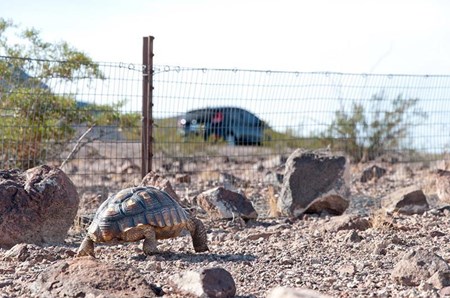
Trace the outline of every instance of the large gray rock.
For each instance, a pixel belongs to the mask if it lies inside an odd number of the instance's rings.
[[[411,215],[414,214],[421,214],[430,209],[426,196],[420,188],[416,186],[408,186],[410,187],[403,188],[393,192],[393,193],[387,195],[381,199],[381,205],[386,211],[390,213],[397,212],[401,214]]]
[[[343,156],[335,156],[326,151],[310,151],[298,149],[291,154],[286,163],[286,168],[281,193],[278,202],[278,207],[280,212],[285,215],[292,216],[298,216],[304,213],[316,213],[327,212],[334,215],[340,215],[348,208],[349,202],[347,198],[349,194],[349,169],[347,159]]]
[[[74,185],[64,172],[58,168],[43,165],[23,172],[16,170],[8,170],[0,171],[0,247],[9,248],[19,243],[31,243],[40,245],[46,243],[62,243],[66,237],[67,233],[75,218],[79,202],[78,194]]]
[[[418,286],[423,281],[430,279],[428,282],[433,283],[435,287],[443,287],[450,284],[449,280],[442,280],[441,278],[440,278],[433,275],[442,275],[444,279],[446,276],[450,277],[448,273],[450,268],[444,259],[432,252],[425,249],[415,249],[404,254],[402,258],[395,266],[391,274],[392,279],[401,285],[410,286]],[[435,282],[435,280],[439,280],[440,285]]]
[[[187,271],[170,276],[170,282],[176,292],[191,297],[220,298],[228,298],[235,297],[236,291],[236,285],[234,280],[230,273],[224,269],[219,267],[212,268],[205,268],[195,271]]]
[[[232,219],[236,217],[240,217],[243,219],[255,219],[259,216],[250,201],[242,194],[226,189],[223,187],[217,187],[199,194],[196,198],[198,205],[209,214],[212,219]]]

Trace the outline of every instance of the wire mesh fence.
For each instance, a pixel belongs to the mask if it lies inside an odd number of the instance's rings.
[[[327,148],[346,152],[354,161],[368,160],[391,154],[403,162],[445,159],[450,138],[450,100],[450,76],[414,75],[379,75],[320,72],[316,73],[195,68],[160,65],[153,68],[153,169],[173,176],[180,173],[205,175],[214,180],[214,174],[225,170],[242,179],[259,176],[262,180],[266,162],[272,159],[282,159],[297,148]],[[118,189],[141,177],[142,79],[142,65],[123,63],[99,63],[78,67],[72,72],[68,71],[72,66],[63,61],[49,61],[0,57],[0,168],[27,168],[43,163],[61,166],[80,189],[99,188]]]
[[[450,76],[349,74],[324,72],[314,73],[228,69],[214,69],[162,66],[155,69],[154,82],[154,115],[157,126],[155,130],[155,144],[164,154],[154,157],[155,167],[177,165],[173,171],[197,171],[199,162],[206,164],[214,157],[241,160],[245,159],[256,164],[260,160],[288,154],[298,147],[309,148],[327,147],[345,152],[355,161],[373,160],[387,153],[404,162],[436,159],[445,156],[450,139],[449,120],[450,104],[448,100],[450,88]],[[253,144],[262,146],[236,146],[237,130],[244,130],[252,126],[244,123],[228,123],[223,121],[218,140],[209,138],[215,112],[225,108],[242,108],[261,120],[261,124],[246,135],[258,135],[262,126],[263,130],[261,139]],[[248,171],[248,164],[241,162],[243,171]],[[209,168],[218,168],[222,164],[215,162]],[[203,113],[203,117],[192,117],[196,113]]]
[[[140,178],[140,172],[133,169],[139,167],[140,159],[141,79],[142,73],[140,65],[117,63],[97,63],[93,65],[74,65],[64,61],[52,61],[1,57],[0,62],[0,113],[2,118],[0,128],[0,169],[19,168],[25,169],[45,163],[61,167],[71,178],[80,190],[96,188],[106,185],[115,185],[118,189],[126,179]]]

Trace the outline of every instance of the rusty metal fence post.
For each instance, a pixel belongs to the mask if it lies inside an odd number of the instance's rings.
[[[143,177],[152,170],[152,164],[153,150],[152,145],[153,133],[152,129],[153,125],[153,119],[152,114],[153,102],[152,98],[153,94],[153,44],[154,36],[143,37],[143,90],[142,97],[143,95],[142,106],[142,133],[141,137],[142,147],[142,160],[141,173]]]

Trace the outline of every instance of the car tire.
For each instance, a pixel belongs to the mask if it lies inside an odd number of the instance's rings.
[[[211,132],[209,128],[205,128],[204,132],[203,133],[203,138],[205,142],[207,142],[211,134]]]

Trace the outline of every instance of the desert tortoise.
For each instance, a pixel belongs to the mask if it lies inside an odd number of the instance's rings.
[[[143,250],[145,254],[150,255],[158,252],[156,240],[177,237],[183,229],[187,229],[190,233],[192,238],[194,248],[196,252],[208,251],[206,232],[204,225],[200,220],[190,215],[171,197],[164,191],[151,187],[134,187],[121,190],[117,193],[112,195],[104,202],[101,205],[97,211],[85,237],[78,250],[77,255],[80,256],[89,255],[94,256],[94,242],[132,242],[144,239],[143,246]]]

